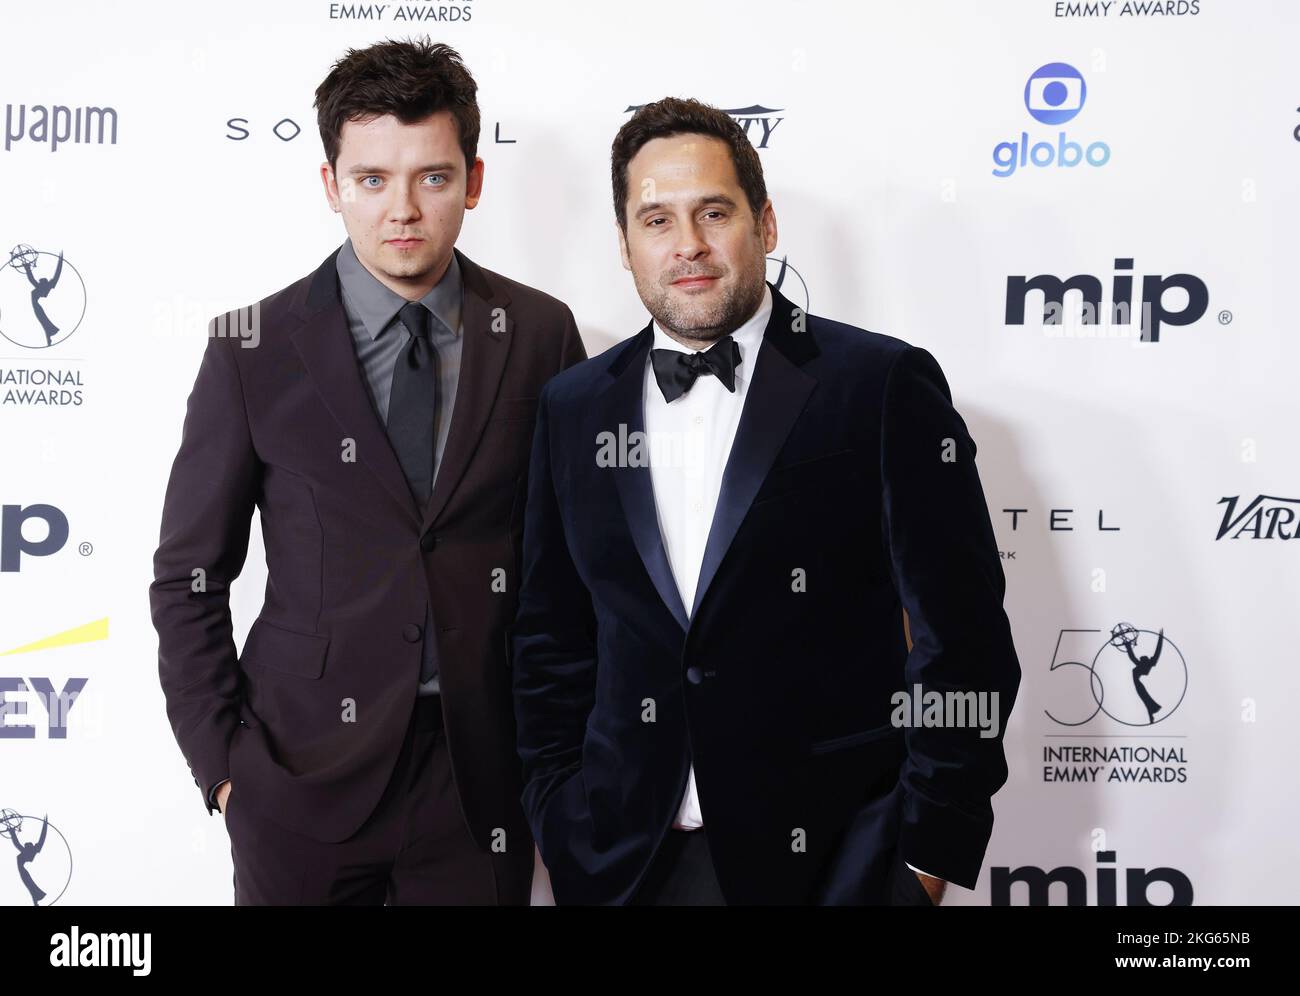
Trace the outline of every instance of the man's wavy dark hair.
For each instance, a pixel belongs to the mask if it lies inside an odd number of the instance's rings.
[[[315,92],[318,124],[328,163],[335,169],[339,152],[341,131],[346,121],[391,114],[407,125],[440,111],[449,110],[455,120],[468,171],[475,160],[480,131],[480,114],[476,99],[477,85],[456,51],[442,43],[434,44],[428,38],[404,41],[388,40],[360,50],[350,49],[334,66]]]
[[[616,218],[625,235],[627,231],[628,164],[640,149],[651,140],[679,134],[700,134],[720,139],[728,146],[736,174],[756,221],[767,197],[762,167],[758,154],[738,123],[724,111],[694,99],[668,97],[643,106],[621,127],[614,140],[611,155],[611,171]]]

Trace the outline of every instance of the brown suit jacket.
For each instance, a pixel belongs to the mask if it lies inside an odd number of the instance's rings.
[[[503,829],[507,847],[532,846],[520,806],[521,780],[512,713],[509,628],[516,612],[529,453],[540,389],[547,379],[586,356],[572,313],[560,300],[480,267],[456,250],[464,280],[462,364],[449,436],[429,503],[419,509],[367,393],[349,333],[335,266],[336,251],[313,273],[257,303],[257,337],[238,338],[236,312],[213,320],[168,485],[150,593],[152,616],[160,640],[159,671],[171,725],[210,814],[209,789],[228,776],[247,805],[301,834],[327,842],[346,840],[373,812],[397,758],[417,691],[426,600],[431,600],[438,647],[446,738],[461,805],[474,839],[486,849]],[[228,590],[245,562],[251,513],[260,512],[268,572],[264,603],[240,655],[233,644]]]

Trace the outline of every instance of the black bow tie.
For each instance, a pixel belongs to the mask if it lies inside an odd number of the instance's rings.
[[[674,349],[662,348],[651,350],[651,358],[657,382],[666,402],[670,402],[690,390],[698,376],[705,373],[713,373],[730,393],[735,391],[735,370],[741,361],[739,346],[731,336],[726,336],[704,352],[688,353]]]

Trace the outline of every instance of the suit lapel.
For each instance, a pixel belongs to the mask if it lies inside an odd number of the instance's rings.
[[[658,521],[649,466],[626,466],[624,460],[619,460],[613,471],[623,511],[637,551],[657,592],[684,632],[688,629],[688,619],[666,553]],[[621,437],[620,426],[626,426],[628,439],[643,438],[644,430],[643,387],[646,358],[653,338],[652,324],[647,324],[610,368],[615,381],[602,397],[603,408],[596,423],[601,429],[610,431]]]
[[[454,250],[459,261],[464,287],[462,318],[462,353],[455,405],[442,460],[438,468],[431,496],[422,516],[421,532],[426,531],[440,515],[471,461],[490,415],[505,367],[515,325],[507,307],[511,299],[504,286],[491,284],[481,269],[458,250]]]
[[[769,283],[773,305],[724,475],[689,618],[686,614],[667,556],[658,520],[649,467],[617,466],[614,470],[618,492],[635,546],[657,592],[684,631],[688,630],[754,498],[817,382],[800,367],[817,352],[809,332],[795,330],[796,308]],[[603,408],[596,425],[617,434],[620,425],[627,427],[627,436],[645,431],[643,397],[645,363],[653,338],[652,324],[647,325],[609,368],[614,382],[602,397]]]
[[[795,307],[770,284],[773,305],[724,474],[718,500],[697,583],[691,618],[695,616],[754,498],[817,382],[800,367],[817,352],[809,331],[795,331]],[[808,317],[800,312],[803,327]]]
[[[343,438],[354,439],[356,452],[368,468],[414,522],[419,522],[418,510],[400,465],[367,393],[357,361],[339,288],[336,266],[337,250],[316,270],[304,302],[295,305],[294,311],[304,323],[290,336],[322,400],[342,430]]]
[[[514,324],[507,311],[510,297],[503,287],[494,287],[479,267],[456,249],[464,284],[462,354],[456,401],[442,460],[428,504],[422,511],[415,503],[385,429],[374,410],[359,370],[335,270],[338,249],[315,272],[305,299],[293,307],[303,324],[290,336],[320,396],[346,436],[354,439],[360,458],[423,533],[440,514],[468,466],[489,417],[504,369]]]

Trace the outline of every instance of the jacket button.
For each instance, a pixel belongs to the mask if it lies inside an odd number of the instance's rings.
[[[437,537],[431,530],[422,536],[420,542],[420,547],[423,552],[431,552],[437,544]]]
[[[415,643],[419,641],[422,633],[422,629],[419,625],[413,624],[408,624],[403,627],[402,634],[404,640],[409,643]]]
[[[686,676],[689,682],[697,685],[701,683],[703,679],[703,672],[698,666],[690,666],[686,672]]]

